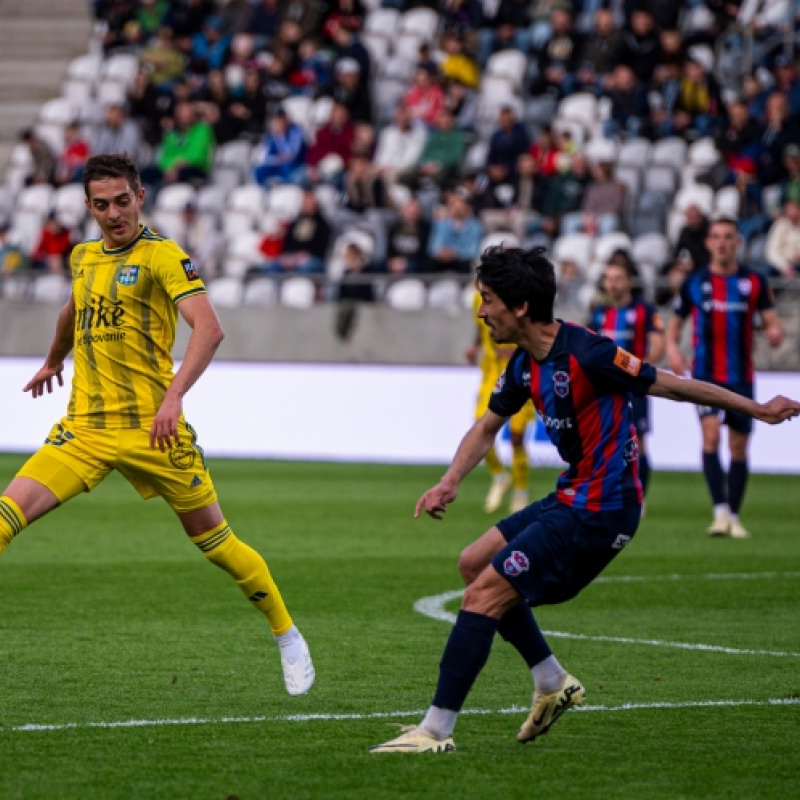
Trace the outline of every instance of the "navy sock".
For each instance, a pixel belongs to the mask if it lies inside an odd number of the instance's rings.
[[[718,452],[708,453],[703,452],[703,469],[714,506],[727,502],[724,483],[724,475],[719,457]]]
[[[643,494],[646,494],[649,482],[650,474],[650,467],[648,458],[646,453],[640,451],[639,456],[639,473],[640,481],[642,486]]]
[[[738,514],[741,506],[749,474],[748,463],[746,460],[742,461],[735,461],[731,460],[728,477],[728,494],[731,513]]]
[[[474,682],[488,659],[493,639],[498,627],[498,620],[482,614],[461,610],[449,638],[440,663],[439,679],[433,702],[435,707],[456,711],[460,710]]]
[[[532,667],[551,655],[552,653],[526,601],[522,601],[508,610],[499,621],[498,632],[502,638],[516,648],[526,662],[528,667]]]

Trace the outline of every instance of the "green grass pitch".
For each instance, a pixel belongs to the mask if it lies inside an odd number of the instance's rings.
[[[754,534],[750,541],[712,540],[704,532],[711,510],[699,475],[655,473],[645,518],[634,541],[603,575],[642,580],[598,582],[564,605],[538,611],[543,629],[587,637],[550,639],[561,662],[586,684],[588,712],[570,712],[535,745],[520,746],[513,737],[525,713],[496,713],[530,703],[530,677],[518,656],[499,639],[466,707],[456,731],[457,753],[438,756],[374,756],[366,748],[396,734],[389,722],[411,723],[431,699],[448,625],[413,611],[415,600],[461,588],[455,564],[459,551],[493,522],[480,510],[487,482],[481,469],[464,482],[460,497],[441,523],[411,517],[416,499],[442,472],[441,468],[214,460],[212,470],[226,516],[237,534],[264,553],[297,622],[310,642],[319,678],[310,695],[291,699],[283,689],[278,656],[263,618],[249,607],[227,576],[204,562],[161,500],[144,503],[118,475],[28,529],[0,559],[0,798],[256,800],[440,798],[648,798],[792,798],[800,796],[800,487],[797,477],[753,476],[743,518]],[[542,470],[531,475],[534,496],[550,492],[555,473]],[[0,483],[6,484],[23,458],[1,456]],[[134,721],[141,726],[99,727],[92,724]],[[674,644],[711,645],[719,649],[681,649]]]

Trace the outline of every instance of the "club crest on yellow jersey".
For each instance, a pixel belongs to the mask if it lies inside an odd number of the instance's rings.
[[[137,282],[140,270],[140,265],[123,265],[119,270],[116,280],[121,286],[132,286]]]

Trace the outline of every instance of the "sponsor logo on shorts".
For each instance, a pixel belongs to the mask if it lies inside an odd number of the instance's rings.
[[[504,562],[504,572],[508,575],[514,577],[518,576],[524,572],[528,571],[530,566],[527,556],[522,551],[514,550],[511,554]]]
[[[558,371],[553,374],[554,389],[556,396],[563,398],[568,395],[570,388],[570,377],[568,373],[563,371]]]
[[[196,267],[190,259],[182,259],[181,264],[187,277],[188,281],[199,280],[200,277]]]
[[[53,429],[45,440],[45,444],[55,445],[59,447],[76,438],[73,433],[65,429],[62,424],[57,424]]]
[[[630,541],[632,537],[628,535],[622,534],[618,534],[615,541],[611,546],[612,549],[619,550],[623,549]]]
[[[171,448],[168,452],[170,462],[178,469],[185,470],[191,469],[195,462],[197,455],[196,449],[187,443],[179,444]]]
[[[123,265],[119,270],[117,277],[117,282],[123,286],[132,286],[137,282],[140,270],[140,265]]]

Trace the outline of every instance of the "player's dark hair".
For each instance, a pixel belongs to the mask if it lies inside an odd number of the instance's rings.
[[[138,167],[131,157],[126,153],[118,153],[116,154],[103,154],[90,157],[85,166],[82,178],[86,197],[90,200],[89,185],[91,181],[119,178],[125,178],[133,191],[138,193],[141,187],[141,182]]]
[[[551,262],[544,256],[545,248],[539,247],[528,249],[514,247],[506,248],[500,245],[487,248],[482,255],[477,270],[477,281],[493,291],[509,309],[517,309],[527,302],[528,306],[527,316],[532,322],[553,323],[553,309],[556,290],[555,270]]]
[[[711,219],[709,223],[708,230],[710,233],[711,228],[717,225],[727,225],[731,226],[738,232],[738,225],[735,219],[725,216],[716,216]]]

